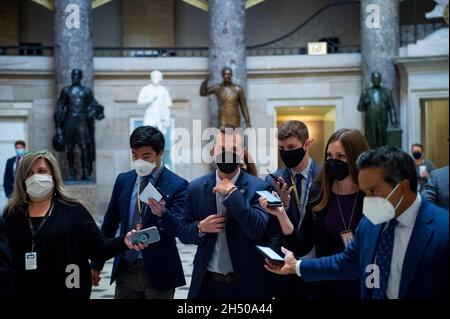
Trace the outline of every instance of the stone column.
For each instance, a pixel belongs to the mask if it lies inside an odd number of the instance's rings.
[[[58,95],[63,87],[71,84],[71,71],[75,68],[80,68],[83,72],[83,76],[82,85],[86,86],[93,89],[93,59],[92,36],[92,15],[91,0],[59,0],[54,2],[54,48],[55,76]]]
[[[394,96],[397,96],[397,80],[393,60],[399,53],[399,0],[361,0],[361,44],[362,66],[363,79],[362,84],[364,88],[371,86],[371,73],[377,70],[382,76],[382,85],[394,90]]]
[[[93,89],[93,57],[92,34],[92,0],[58,0],[54,2],[54,51],[55,73],[56,88],[55,97],[55,106],[56,104],[56,98],[59,97],[61,90],[72,83],[71,77],[71,73],[74,68],[82,69],[83,74],[82,85]],[[67,179],[68,165],[65,152],[59,152],[56,157],[60,163],[63,173],[63,177]],[[80,153],[78,148],[75,148],[75,168],[79,173],[81,170],[81,160],[78,160]],[[96,177],[95,168],[91,177],[95,181]]]
[[[392,89],[396,108],[397,118],[400,122],[401,115],[399,105],[399,90],[396,71],[394,65],[394,58],[398,57],[399,53],[400,14],[399,5],[400,0],[361,0],[361,44],[362,66],[362,86],[365,88],[372,86],[371,79],[372,72],[376,71],[380,73],[382,77],[382,86]],[[387,134],[387,143],[398,147],[402,146],[401,138],[402,132],[401,128],[393,128],[389,127]]]
[[[221,71],[224,66],[230,66],[233,72],[233,82],[243,87],[247,97],[246,84],[246,50],[245,35],[246,31],[245,24],[245,0],[209,0],[209,51],[211,80],[208,85],[222,83]],[[210,125],[217,128],[218,106],[214,95],[210,97]],[[241,123],[246,123],[243,119],[241,114]]]

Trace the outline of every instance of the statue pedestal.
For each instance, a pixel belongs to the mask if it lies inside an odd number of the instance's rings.
[[[387,131],[387,145],[392,146],[394,146],[400,149],[402,148],[402,134],[403,130],[400,128],[388,128]]]
[[[97,210],[97,187],[94,183],[87,181],[65,181],[65,189],[71,196],[81,200],[87,207],[90,211],[94,218],[96,214]]]

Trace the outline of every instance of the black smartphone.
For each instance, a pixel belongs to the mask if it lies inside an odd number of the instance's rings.
[[[281,188],[284,184],[279,181],[278,178],[280,177],[277,177],[271,173],[270,172],[267,168],[268,177],[269,175],[275,183],[280,183]]]
[[[140,244],[138,243],[145,244],[150,244],[159,241],[160,239],[159,233],[157,227],[154,226],[149,228],[143,229],[135,233],[131,236],[131,240],[133,244]]]
[[[284,264],[284,258],[279,255],[273,250],[270,247],[262,246],[257,245],[256,247],[259,252],[266,258],[273,263],[280,264]]]

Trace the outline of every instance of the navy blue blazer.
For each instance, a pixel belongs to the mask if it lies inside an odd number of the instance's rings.
[[[449,206],[449,165],[438,169],[433,170],[430,174],[430,178],[425,186],[425,190],[422,192],[423,196],[427,198],[431,202],[448,210]]]
[[[5,194],[8,199],[11,195],[13,191],[14,181],[14,164],[16,160],[15,156],[9,159],[8,159],[6,164],[3,181],[3,185]]]
[[[186,191],[188,186],[188,182],[164,167],[159,178],[156,183],[155,187],[163,196],[166,203],[166,213],[161,218],[151,213],[150,208],[145,204],[146,211],[144,215],[143,228],[157,226],[161,239],[157,242],[152,244],[142,251],[145,268],[150,283],[153,288],[161,290],[170,289],[181,286],[186,285],[182,266],[175,239],[177,231],[179,220],[186,197]],[[136,181],[137,173],[133,170],[121,174],[117,177],[108,209],[105,215],[101,229],[106,238],[114,238],[120,223],[120,234],[124,235],[128,232],[129,209],[132,192]],[[115,257],[111,278],[111,284],[115,279],[118,263],[124,254],[121,254]],[[103,269],[104,262],[99,261],[92,262],[92,268],[97,269]]]
[[[443,209],[429,202],[422,196],[422,203],[413,229],[404,260],[402,273],[400,282],[399,299],[448,298],[449,288],[449,215],[448,210]],[[368,275],[373,275],[372,271],[366,272],[366,267],[374,262],[377,244],[383,225],[373,225],[367,218],[363,217],[355,233],[355,239],[342,253],[327,257],[315,259],[306,259],[301,262],[300,269],[301,274],[305,281],[314,281],[348,279],[360,278],[361,298],[366,299],[370,298],[371,294],[365,283]]]
[[[263,237],[265,228],[269,217],[259,204],[257,191],[266,190],[270,191],[272,187],[260,179],[252,176],[242,170],[236,182],[238,189],[227,198],[224,203],[229,217],[225,228],[230,256],[234,272],[237,278],[237,283],[239,288],[236,292],[236,298],[270,298],[272,293],[263,280],[264,274],[264,258],[258,252],[255,247]],[[217,213],[216,196],[212,191],[216,184],[216,170],[214,172],[192,181],[188,189],[188,194],[182,218],[180,224],[178,236],[183,243],[199,245],[194,260],[192,279],[188,299],[197,298],[208,265],[212,257],[217,237],[217,234],[209,233],[200,238],[197,226],[199,222],[208,216]]]

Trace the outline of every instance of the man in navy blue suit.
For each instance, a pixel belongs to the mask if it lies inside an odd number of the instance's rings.
[[[418,180],[413,160],[408,154],[396,148],[386,146],[360,154],[357,162],[359,169],[359,185],[366,195],[363,207],[364,217],[357,228],[354,239],[342,253],[324,258],[297,261],[290,251],[285,250],[285,264],[281,267],[268,262],[265,269],[280,274],[296,273],[307,281],[350,279],[360,278],[362,299],[403,299],[448,298],[449,262],[449,220],[448,211],[429,202],[417,193]]]
[[[311,186],[318,175],[320,171],[320,167],[314,162],[309,153],[309,149],[312,143],[307,126],[302,122],[293,120],[282,123],[278,129],[278,142],[280,157],[285,165],[285,167],[266,177],[266,182],[274,186],[283,202],[288,216],[292,224],[299,230],[305,213],[305,208],[309,197]],[[289,276],[281,293],[276,297],[283,298],[308,299],[308,294],[307,286],[302,279],[296,276]],[[274,249],[279,251],[282,240],[280,235],[275,235],[271,246],[279,246]]]
[[[4,191],[7,198],[9,198],[13,192],[14,184],[15,173],[25,152],[26,144],[23,140],[19,140],[15,142],[15,148],[16,156],[9,159],[7,161],[4,174],[3,183]]]
[[[185,279],[175,239],[178,227],[179,219],[186,197],[188,182],[167,169],[161,163],[165,143],[163,134],[156,128],[149,126],[143,126],[136,129],[131,135],[130,140],[134,170],[123,173],[117,177],[110,202],[101,229],[106,238],[114,238],[120,223],[120,233],[124,234],[133,229],[143,229],[154,226],[158,228],[161,241],[151,244],[141,252],[126,252],[115,257],[111,278],[111,283],[116,280],[115,299],[173,299],[176,287],[185,285]],[[151,182],[163,197],[159,202],[152,198],[146,203],[139,200],[138,195]],[[100,271],[103,267],[104,262],[95,260],[92,264],[92,274],[93,286],[98,285]]]
[[[215,144],[212,154],[217,165],[217,170],[191,182],[188,189],[188,195],[180,225],[178,237],[184,244],[194,244],[198,246],[195,258],[191,283],[188,298],[209,299],[244,298],[269,298],[272,292],[264,284],[263,258],[256,249],[256,245],[264,235],[269,216],[259,205],[257,191],[271,190],[270,186],[262,180],[252,176],[239,168],[239,164],[244,155],[243,136],[237,130],[227,130],[218,133],[215,140]]]

